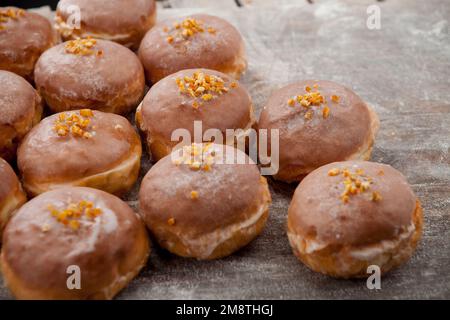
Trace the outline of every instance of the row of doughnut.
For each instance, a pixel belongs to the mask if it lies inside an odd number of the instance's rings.
[[[156,23],[156,8],[154,0],[61,0],[56,11],[55,28],[43,16],[13,7],[0,8],[0,157],[0,236],[2,247],[0,259],[2,274],[9,289],[18,299],[111,299],[131,281],[147,263],[151,248],[146,227],[159,246],[179,256],[206,260],[223,258],[247,245],[262,232],[268,219],[271,196],[266,178],[261,175],[258,163],[233,145],[224,145],[208,141],[193,143],[177,149],[171,133],[182,127],[194,136],[194,121],[201,121],[203,133],[212,128],[228,138],[229,129],[279,131],[279,141],[268,140],[268,159],[277,151],[278,170],[271,179],[297,184],[287,215],[287,237],[295,255],[312,270],[338,278],[366,277],[368,266],[377,265],[383,274],[408,260],[416,247],[422,231],[423,217],[420,203],[402,174],[390,166],[369,161],[379,124],[375,111],[353,91],[337,83],[323,80],[302,80],[273,91],[256,122],[252,100],[239,78],[247,68],[244,42],[238,31],[224,19],[204,14],[172,18]],[[154,164],[145,175],[139,188],[139,211],[135,212],[122,198],[136,185],[141,166],[142,148],[141,137]],[[74,265],[80,272],[80,287],[69,286],[69,272]],[[75,29],[71,24],[74,5],[79,9],[81,23]],[[134,112],[136,128],[124,115]]]

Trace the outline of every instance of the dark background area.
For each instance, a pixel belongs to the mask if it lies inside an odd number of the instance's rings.
[[[0,4],[0,6],[14,6],[24,8],[33,8],[42,6],[46,5],[50,5],[53,9],[55,9],[58,2],[58,0],[2,0]]]

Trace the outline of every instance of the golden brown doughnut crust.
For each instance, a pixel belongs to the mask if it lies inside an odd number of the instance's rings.
[[[171,140],[171,136],[174,130],[181,128],[187,129],[194,138],[194,121],[201,121],[203,133],[209,129],[219,129],[225,140],[226,134],[226,129],[250,129],[254,122],[252,102],[247,90],[239,83],[221,72],[205,69],[189,69],[180,71],[165,78],[152,86],[139,107],[136,116],[136,123],[145,134],[148,146],[154,159],[158,160],[170,153],[171,149],[180,142]],[[215,76],[222,79],[227,92],[219,94],[214,92],[214,98],[207,101],[203,100],[201,95],[193,97],[187,92],[181,92],[177,83],[177,79],[184,79],[185,75],[192,78],[194,73]],[[199,105],[194,108],[194,104]]]
[[[135,183],[139,171],[141,151],[141,144],[139,136],[127,119],[119,115],[92,110],[93,116],[89,117],[81,117],[82,111],[72,111],[63,113],[55,114],[44,119],[28,134],[21,144],[18,150],[18,166],[26,189],[33,195],[47,190],[41,190],[35,186],[44,186],[48,184],[47,188],[53,188],[59,184],[65,184],[97,187],[113,193],[120,193],[129,189]],[[69,132],[64,135],[59,135],[57,122],[63,114],[67,120],[72,114],[84,120],[89,119],[89,124],[85,130],[90,135],[89,139]],[[134,167],[126,180],[111,181],[100,186],[92,185],[92,181],[85,183],[82,179],[121,168],[122,165],[128,165],[130,161]]]
[[[7,20],[0,23],[0,69],[13,72],[25,78],[31,82],[33,78],[33,72],[35,64],[41,54],[56,43],[56,36],[49,21],[44,17],[38,14],[22,10],[14,7],[0,7],[0,11],[4,13],[13,10],[18,17],[14,18],[1,16]],[[16,13],[19,9],[21,13]]]
[[[339,84],[330,81],[318,80],[306,80],[288,85],[274,92],[266,104],[260,116],[258,124],[258,129],[278,129],[280,134],[279,147],[279,171],[275,178],[287,181],[301,180],[304,175],[321,166],[330,162],[354,159],[368,160],[379,123],[376,114],[351,90]],[[319,105],[312,105],[306,108],[298,101],[295,96],[308,94],[305,87],[309,87],[311,92],[318,92],[327,100]],[[323,110],[328,106],[328,113]],[[269,140],[269,153],[270,151],[270,138]]]
[[[245,51],[243,39],[239,33],[233,26],[223,19],[214,16],[203,14],[197,14],[189,16],[169,19],[155,25],[145,36],[141,43],[139,50],[139,57],[143,64],[145,69],[147,81],[150,83],[154,83],[167,76],[180,70],[192,68],[204,68],[217,70],[230,75],[236,78],[246,69]],[[202,23],[201,26],[204,31],[195,33],[187,39],[182,39],[176,35],[179,29],[174,28],[174,23],[181,23],[188,18],[192,18]],[[169,37],[173,37],[173,42]]]
[[[384,273],[385,272],[409,259],[416,246],[422,232],[422,210],[419,202],[402,174],[388,165],[364,161],[345,161],[328,164],[317,169],[304,178],[295,191],[288,213],[288,234],[296,255],[313,270],[339,277],[367,276],[366,269],[370,264],[378,264]],[[361,169],[364,176],[369,177],[371,181],[367,190],[361,189],[354,194],[350,192],[347,201],[342,197],[345,190],[345,169],[352,174]],[[360,182],[366,179],[357,176]]]
[[[268,215],[268,207],[271,201],[266,179],[260,176],[258,168],[244,153],[232,147],[212,144],[210,149],[216,152],[216,161],[209,170],[202,169],[194,170],[188,163],[175,164],[179,156],[166,156],[154,165],[143,179],[139,193],[140,213],[149,228],[161,246],[176,254],[187,257],[195,257],[199,259],[209,259],[218,258],[228,255],[248,243],[261,232]],[[223,163],[220,159],[234,159],[234,152],[246,158],[247,164],[231,164]],[[254,223],[242,228],[244,233],[225,232],[231,228],[254,218]]]
[[[134,277],[145,264],[149,253],[149,244],[144,225],[141,220],[126,203],[114,196],[96,189],[76,187],[77,188],[62,188],[40,195],[27,203],[14,215],[4,232],[1,260],[2,268],[7,285],[18,299],[110,299]],[[93,203],[93,208],[101,209],[101,213],[93,218],[82,215],[77,229],[65,224],[52,215],[51,208],[61,212],[72,203],[77,204],[82,200]],[[68,290],[66,283],[69,275],[66,271],[70,265],[79,266],[81,273],[81,289]]]
[[[107,1],[97,0],[61,0],[58,4],[56,12],[56,22],[55,26],[64,40],[71,40],[81,37],[92,36],[95,38],[109,40],[117,42],[123,45],[137,49],[141,40],[147,31],[154,25],[156,18],[156,4],[154,0],[111,0]],[[72,29],[67,24],[67,19],[74,13],[70,10],[71,6],[78,6],[80,10],[81,21],[80,24],[80,29]]]
[[[15,173],[8,163],[4,159],[0,158],[0,225],[0,244],[4,227],[15,210],[21,206],[26,200],[26,196],[22,189],[19,181]]]
[[[144,93],[145,87],[143,68],[136,56],[132,51],[116,43],[105,40],[92,40],[93,47],[85,47],[86,40],[81,44],[77,42],[65,42],[50,49],[41,56],[36,65],[35,74],[35,80],[37,88],[53,112],[57,112],[85,108],[96,109],[107,112],[122,114],[132,111],[139,103]],[[69,51],[75,50],[77,45],[81,46],[85,50],[78,54]]]
[[[11,72],[0,70],[0,156],[9,161],[15,160],[17,145],[25,135],[41,118],[43,108],[40,96],[34,88],[23,78]]]

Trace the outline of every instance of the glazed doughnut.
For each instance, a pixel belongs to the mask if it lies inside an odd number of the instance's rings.
[[[136,112],[136,122],[146,137],[148,148],[154,160],[158,160],[169,154],[179,141],[171,141],[171,136],[175,129],[182,128],[189,130],[191,137],[194,137],[194,121],[202,121],[202,133],[209,129],[217,129],[221,132],[223,140],[219,143],[226,143],[227,129],[242,129],[229,136],[235,140],[241,136],[245,136],[254,123],[253,108],[251,99],[245,88],[228,76],[220,72],[206,69],[190,69],[180,71],[165,78],[154,85],[147,94]]]
[[[0,7],[0,70],[7,70],[15,73],[25,78],[29,81],[33,81],[33,73],[36,62],[41,54],[56,43],[56,35],[49,21],[41,15],[13,7]]]
[[[122,194],[130,189],[134,184],[137,178],[140,166],[141,144],[139,136],[128,120],[119,115],[86,109],[82,110],[60,113],[48,117],[44,119],[30,131],[21,144],[18,150],[18,167],[23,180],[24,187],[30,195],[34,195],[65,186],[83,186],[97,188],[111,193]]]
[[[33,199],[21,207],[12,218],[5,229],[1,257],[1,265],[5,282],[17,299],[111,299],[135,277],[146,263],[150,251],[148,236],[141,219],[125,202],[112,195],[97,189],[78,187],[65,187],[45,193]],[[77,283],[69,277],[76,274],[72,267],[79,267],[80,287],[72,288]]]
[[[139,103],[144,95],[145,83],[143,68],[139,60],[132,51],[114,42],[87,38],[65,42],[46,51],[38,60],[35,71],[35,80],[37,88],[52,111],[57,112],[86,108],[122,114],[132,111]]]
[[[96,38],[114,41],[123,45],[134,49],[138,48],[141,40],[147,31],[155,24],[156,16],[156,5],[154,0],[111,0],[107,1],[99,0],[60,0],[57,7],[55,19],[55,27],[61,35],[64,40],[72,40],[89,36]],[[75,6],[79,8],[79,11],[81,20],[78,28],[73,28],[71,24]]]
[[[279,172],[274,175],[275,179],[291,182],[300,180],[311,171],[325,164],[337,161],[350,160],[369,160],[376,133],[378,131],[379,123],[378,117],[362,99],[349,89],[339,84],[329,81],[305,80],[284,87],[274,92],[261,113],[258,128],[270,130],[279,129]],[[270,160],[262,158],[261,163],[265,164]],[[269,154],[271,148],[269,139]]]
[[[192,68],[204,68],[216,70],[227,74],[234,78],[238,79],[245,70],[247,66],[245,54],[244,42],[238,31],[226,21],[217,17],[204,14],[197,14],[187,17],[172,18],[159,23],[146,34],[141,43],[138,53],[145,69],[147,81],[153,84],[165,77],[180,70]]]
[[[207,143],[203,144],[194,144],[178,149],[155,164],[144,177],[139,194],[140,213],[155,238],[162,247],[179,256],[201,259],[213,259],[227,256],[250,242],[262,231],[268,216],[271,199],[266,179],[261,176],[257,167],[245,153],[230,146]],[[235,159],[241,159],[243,162],[236,163]]]
[[[25,135],[34,125],[40,121],[43,108],[40,96],[32,86],[23,78],[11,72],[0,70],[0,156],[9,161],[13,161],[16,156],[16,151],[18,143],[22,140]]]
[[[0,244],[4,227],[14,212],[16,210],[24,203],[26,202],[26,196],[15,173],[8,163],[4,159],[0,158],[0,226]]]
[[[317,169],[304,178],[295,191],[288,213],[288,238],[296,256],[312,270],[339,278],[368,277],[367,268],[371,265],[377,265],[383,274],[408,260],[415,249],[421,235],[423,221],[421,205],[402,174],[388,165],[363,161],[345,161],[328,164]]]

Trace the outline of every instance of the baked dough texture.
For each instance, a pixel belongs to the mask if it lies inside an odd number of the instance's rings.
[[[110,194],[96,189],[79,187],[71,187],[58,189],[43,194],[26,203],[14,216],[6,227],[3,238],[3,245],[0,259],[3,275],[8,287],[17,299],[111,299],[135,277],[146,263],[150,251],[148,237],[144,225],[139,217],[125,202]],[[75,278],[70,278],[78,267],[80,287],[72,287],[77,285]]]
[[[84,186],[96,188],[119,195],[128,191],[136,182],[140,167],[140,161],[142,150],[140,139],[134,127],[129,123],[127,119],[119,115],[86,109],[60,113],[45,118],[25,137],[18,150],[18,167],[23,181],[24,187],[30,195],[36,195],[54,189],[66,186]]]
[[[388,165],[364,161],[345,161],[328,164],[313,171],[297,187],[288,211],[288,237],[294,252],[301,261],[314,271],[341,278],[368,277],[367,268],[371,265],[377,265],[383,274],[407,261],[413,253],[421,236],[423,226],[422,207],[402,174]]]
[[[187,142],[194,142],[195,134],[194,121],[201,121],[202,138],[205,138],[204,133],[209,130],[218,130],[223,141],[215,142],[225,144],[227,139],[237,142],[236,137],[245,136],[255,123],[251,98],[244,86],[225,74],[217,71],[206,69],[188,69],[174,73],[153,85],[136,111],[136,123],[144,134],[147,145],[153,160],[158,160],[169,154],[180,141],[172,141],[172,135],[176,129],[182,128],[188,130],[192,141]],[[234,133],[227,132],[227,129],[236,129]],[[205,78],[211,81],[200,80]],[[185,81],[187,77],[191,82]]]
[[[48,19],[38,14],[14,7],[0,7],[0,12],[1,18],[5,21],[0,22],[0,70],[5,70],[13,72],[23,77],[32,83],[33,79],[33,73],[36,62],[42,53],[57,43],[57,39],[56,35]]]
[[[260,116],[257,128],[268,130],[279,130],[279,172],[273,176],[277,179],[289,182],[299,181],[310,172],[319,167],[331,162],[349,160],[369,160],[379,123],[378,117],[370,107],[357,95],[351,90],[339,84],[330,81],[318,80],[304,80],[286,86],[275,91],[267,102]],[[271,150],[271,142],[269,138],[268,148],[270,156]],[[269,159],[261,159],[264,164]]]
[[[230,146],[214,144],[193,144],[173,153],[157,162],[144,177],[139,194],[140,213],[154,237],[162,247],[179,256],[201,259],[214,259],[227,256],[246,245],[256,237],[263,229],[268,216],[271,199],[266,179],[261,176],[257,166],[242,152]],[[236,163],[235,159],[242,159],[243,163]],[[195,159],[190,159],[191,154]],[[204,160],[198,159],[204,156]]]
[[[55,27],[64,40],[71,40],[90,36],[97,39],[111,40],[135,50],[139,47],[140,42],[147,31],[155,24],[156,18],[156,4],[154,0],[110,0],[106,1],[100,0],[60,0],[57,7],[55,18]],[[80,19],[79,28],[72,26],[74,14],[79,13],[73,9],[79,7]]]
[[[120,114],[124,114],[134,110],[142,99],[145,89],[145,82],[143,68],[139,60],[133,52],[127,48],[111,41],[85,38],[62,43],[46,51],[39,59],[36,65],[35,76],[36,87],[52,112],[59,112],[87,108]]]
[[[42,115],[43,107],[42,100],[36,90],[23,78],[11,72],[0,70],[0,156],[10,162],[16,160],[16,150],[19,143],[30,130],[36,124],[40,121]]]
[[[171,18],[156,24],[144,37],[139,48],[138,55],[144,66],[148,83],[153,84],[165,77],[180,70],[194,68],[204,68],[217,70],[238,79],[247,67],[244,42],[239,32],[228,22],[218,17],[204,14],[196,14],[191,16]]]

